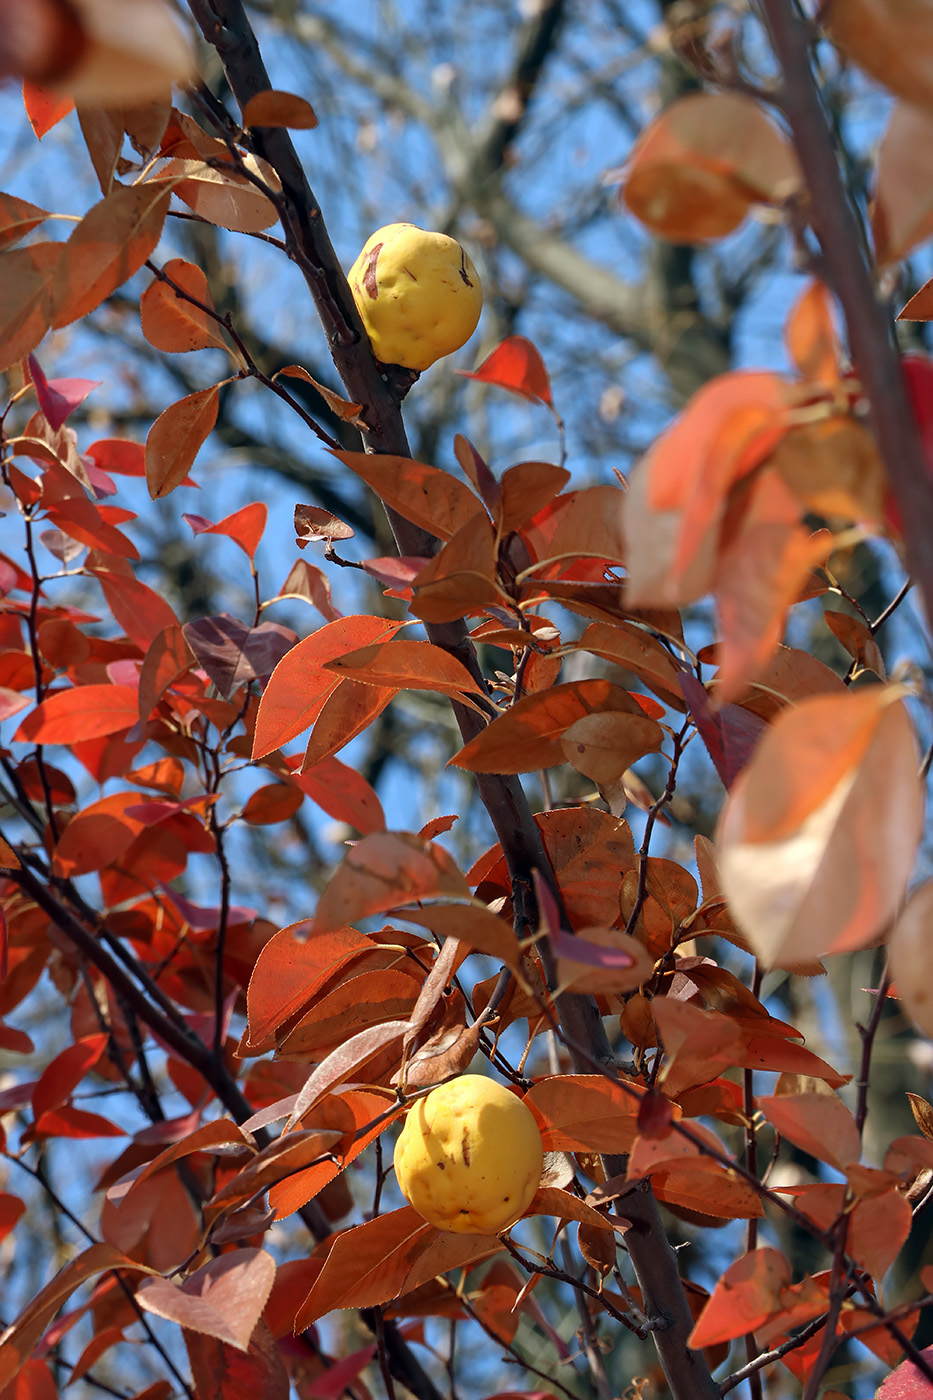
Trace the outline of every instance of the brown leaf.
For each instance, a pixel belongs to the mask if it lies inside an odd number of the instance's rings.
[[[150,497],[155,500],[168,494],[184,481],[201,447],[215,426],[219,403],[219,388],[215,385],[189,395],[165,409],[150,429],[146,443],[146,478]]]
[[[409,1206],[346,1231],[329,1242],[323,1268],[296,1315],[294,1328],[299,1332],[336,1307],[371,1307],[387,1302],[452,1269],[472,1265],[501,1251],[503,1247],[498,1237],[453,1234],[429,1225]]]
[[[340,451],[333,454],[367,483],[384,503],[396,510],[406,518],[440,539],[448,539],[482,509],[480,501],[467,486],[456,478],[436,468],[399,456]]]
[[[0,192],[0,249],[8,248],[34,229],[48,217],[48,212],[16,196]]]
[[[356,1077],[369,1061],[396,1041],[400,1042],[409,1025],[407,1021],[397,1020],[383,1023],[360,1032],[341,1045],[316,1066],[298,1095],[288,1121],[289,1127],[298,1122],[311,1107],[338,1085]]]
[[[416,901],[444,896],[469,897],[469,889],[463,876],[444,848],[406,832],[377,832],[365,837],[350,849],[323,891],[315,914],[314,931],[316,936],[366,917]]]
[[[180,296],[174,288],[156,277],[140,298],[141,325],[144,336],[153,347],[162,351],[182,353],[210,347],[228,348],[218,324],[202,307],[214,308],[205,273],[200,268],[184,259],[176,258],[164,264],[162,271],[173,283],[202,304],[196,305]]]
[[[639,759],[648,753],[660,750],[665,735],[657,721],[645,715],[614,712],[584,715],[573,723],[560,737],[560,746],[567,761],[578,771],[598,785],[611,784],[620,780],[623,774]]]
[[[35,1295],[6,1330],[0,1343],[0,1388],[9,1386],[32,1355],[46,1328],[69,1297],[86,1280],[114,1268],[138,1272],[152,1273],[149,1267],[132,1260],[111,1245],[98,1243],[90,1246],[57,1273],[51,1281]]]
[[[280,375],[299,379],[311,385],[321,396],[329,408],[340,420],[356,425],[360,422],[360,416],[362,412],[362,405],[350,402],[334,391],[317,381],[300,365],[290,365],[276,372],[272,379],[277,379]]]
[[[160,179],[171,179],[174,193],[202,218],[219,227],[242,233],[258,233],[275,223],[279,216],[275,205],[269,197],[249,179],[231,170],[222,170],[207,166],[200,160],[190,160],[174,157],[160,170]],[[281,190],[280,181],[270,165],[251,153],[240,153],[244,166],[277,196]],[[229,153],[224,146],[224,154],[229,160]]]
[[[302,549],[309,543],[321,540],[330,542],[354,538],[355,532],[351,527],[327,510],[310,505],[298,504],[294,510],[294,523],[298,546]]]
[[[512,773],[534,771],[561,763],[566,758],[562,738],[567,730],[585,715],[613,712],[645,718],[645,711],[631,694],[603,678],[565,683],[523,698],[493,721],[450,760],[450,765],[476,772]]]
[[[923,1134],[928,1140],[933,1140],[933,1106],[920,1095],[907,1091],[907,1096],[915,1121]]]
[[[293,129],[313,129],[319,124],[311,104],[301,97],[286,91],[267,89],[254,94],[248,101],[242,111],[242,127],[285,127]]]

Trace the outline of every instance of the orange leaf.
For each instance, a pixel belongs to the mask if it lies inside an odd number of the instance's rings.
[[[722,885],[733,915],[759,957],[768,965],[788,965],[863,946],[879,935],[896,912],[905,892],[922,831],[923,794],[912,727],[899,689],[874,685],[839,697],[816,697],[780,714],[763,736],[751,760],[735,780],[720,818],[717,840]]]
[[[63,247],[50,287],[51,325],[58,328],[84,317],[133,275],[150,255],[158,243],[169,204],[169,189],[161,180],[114,190],[86,214]]]
[[[551,406],[553,402],[549,377],[542,358],[533,343],[524,336],[514,335],[505,339],[486,358],[475,372],[457,371],[462,377],[498,386],[529,400]]]
[[[315,720],[302,763],[302,770],[315,767],[331,758],[355,737],[364,731],[392,700],[397,692],[395,688],[376,686],[353,680],[342,680],[325,697]]]
[[[198,306],[180,296],[175,289],[156,277],[140,298],[141,327],[145,338],[156,349],[169,352],[186,352],[211,347],[228,348],[217,322]],[[213,303],[205,274],[200,268],[184,259],[178,258],[165,263],[162,270],[173,283],[205,306],[213,309]]]
[[[408,923],[416,923],[445,938],[459,939],[466,947],[498,959],[514,969],[521,979],[522,955],[511,924],[494,913],[479,900],[473,900],[466,904],[436,904],[420,910],[408,909],[400,916]]]
[[[25,112],[38,140],[74,109],[74,99],[55,90],[24,79],[22,92]]]
[[[263,947],[254,966],[247,994],[248,1046],[253,1054],[260,1054],[275,1043],[271,1038],[278,1027],[299,1013],[309,1004],[320,987],[351,960],[372,949],[372,943],[353,928],[339,929],[325,936],[310,937],[311,929],[309,920],[281,929]]]
[[[400,639],[393,639],[387,642],[374,643],[325,662],[325,669],[344,677],[373,685],[403,689],[427,690],[455,696],[465,693],[483,693],[479,684],[462,663],[444,649],[429,642]]]
[[[841,351],[831,295],[824,283],[814,279],[809,282],[792,307],[785,326],[785,339],[789,355],[803,378],[814,383],[832,385],[839,382]]]
[[[448,762],[452,765],[476,772],[512,773],[534,771],[561,763],[566,756],[561,740],[566,731],[585,715],[612,712],[645,718],[645,712],[631,694],[605,680],[594,679],[568,683],[525,697],[493,721]]]
[[[264,1320],[260,1318],[256,1323],[245,1352],[216,1338],[193,1331],[185,1323],[183,1333],[190,1364],[194,1392],[205,1400],[211,1396],[228,1400],[252,1400],[259,1395],[264,1400],[289,1400],[290,1390],[289,1374],[278,1346]],[[136,1396],[133,1400],[165,1400],[165,1397]]]
[[[686,707],[678,679],[682,668],[673,655],[645,629],[621,620],[615,623],[594,622],[587,627],[576,646],[609,661],[634,674],[666,704],[681,711]]]
[[[303,803],[304,793],[298,787],[283,783],[273,783],[260,788],[250,796],[240,815],[242,819],[252,825],[269,825],[288,820],[293,817]]]
[[[623,184],[623,199],[629,210],[654,232],[676,243],[692,243],[724,237],[738,227],[754,203],[781,204],[801,187],[801,176],[793,147],[756,101],[740,93],[693,93],[674,101],[642,132],[631,154]]]
[[[201,447],[216,424],[220,391],[216,385],[187,396],[166,408],[156,420],[149,432],[146,443],[146,477],[150,498],[156,499],[168,494],[183,482]]]
[[[716,1285],[689,1339],[689,1346],[699,1349],[751,1333],[782,1307],[782,1296],[791,1282],[790,1266],[782,1253],[770,1247],[751,1251],[729,1267]]]
[[[846,0],[846,4],[829,8],[824,22],[830,36],[859,67],[898,96],[920,107],[933,107],[933,17],[926,5],[919,5],[913,0]]]
[[[930,977],[930,930],[933,925],[933,881],[928,880],[914,890],[897,920],[889,940],[890,973],[894,980],[897,994],[908,1015],[925,1036],[933,1037],[933,1000]]]
[[[722,636],[716,697],[719,704],[735,699],[767,664],[780,639],[788,606],[796,602],[801,588],[813,568],[825,561],[833,547],[833,536],[827,529],[808,534],[798,523],[799,507],[782,481],[774,473],[767,473],[754,482],[734,537],[721,548],[713,582]]]
[[[378,796],[364,777],[334,757],[329,757],[295,775],[294,781],[314,802],[336,820],[345,822],[363,835],[385,828],[385,816]]]
[[[40,744],[68,744],[117,733],[130,728],[138,719],[138,701],[136,689],[125,685],[94,684],[57,692],[46,698],[21,723],[14,737],[14,742],[30,742]]]
[[[340,681],[324,667],[326,662],[355,649],[393,635],[401,624],[366,615],[359,615],[339,619],[324,626],[289,650],[275,668],[263,693],[257,717],[252,758],[261,758],[290,741],[314,722],[326,697]]]
[[[456,478],[438,469],[404,457],[340,451],[333,454],[367,483],[384,503],[437,538],[447,539],[483,509],[480,501],[466,485]]]
[[[538,1080],[522,1101],[534,1112],[541,1130],[545,1151],[623,1153],[630,1152],[638,1134],[637,1117],[643,1087],[631,1084],[631,1093],[599,1075],[561,1075]]]
[[[759,1098],[759,1106],[765,1117],[780,1134],[811,1155],[841,1170],[861,1158],[861,1139],[854,1119],[850,1111],[838,1096],[831,1092],[789,1092],[778,1083],[778,1094]]]
[[[313,129],[319,124],[311,104],[301,97],[286,91],[267,89],[256,93],[248,101],[242,111],[242,127],[286,127],[294,129]]]
[[[120,858],[147,824],[138,818],[128,815],[126,809],[139,804],[139,792],[127,791],[110,795],[88,806],[69,821],[57,843],[54,854],[54,868],[58,876],[69,878],[98,870]]]
[[[4,252],[0,261],[0,369],[7,369],[28,354],[39,344],[49,327],[51,316],[50,287],[62,250],[62,243],[39,242],[20,249]]]
[[[469,888],[451,856],[440,846],[404,832],[377,832],[365,837],[348,851],[322,892],[315,915],[313,929],[315,937],[372,915],[427,899],[446,896],[469,897]]]

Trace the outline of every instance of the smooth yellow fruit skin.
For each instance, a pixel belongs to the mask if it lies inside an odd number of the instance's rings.
[[[469,1234],[498,1234],[513,1224],[526,1212],[539,1185],[543,1166],[543,1145],[537,1123],[530,1109],[504,1086],[482,1075],[463,1075],[439,1087],[411,1106],[395,1148],[394,1162],[397,1181],[406,1200],[431,1224],[447,1231]]]
[[[479,320],[483,299],[480,281],[471,260],[455,240],[442,234],[423,230],[412,224],[400,223],[385,226],[371,236],[350,270],[348,281],[376,357],[385,364],[396,364],[419,372],[427,369],[438,359],[459,349],[471,337]]]

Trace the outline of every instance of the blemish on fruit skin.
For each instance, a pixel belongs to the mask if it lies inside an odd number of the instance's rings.
[[[473,284],[468,275],[466,269],[466,256],[462,249],[461,251],[461,264],[459,274],[463,282],[472,289]]]
[[[446,1164],[442,1161],[438,1161],[436,1164],[438,1168],[442,1171],[446,1171]]]
[[[461,1140],[461,1151],[465,1165],[469,1167],[471,1159],[471,1150],[468,1130],[464,1127]]]
[[[362,286],[372,300],[377,300],[379,291],[376,270],[377,260],[384,245],[380,242],[370,250],[365,271],[362,280]]]

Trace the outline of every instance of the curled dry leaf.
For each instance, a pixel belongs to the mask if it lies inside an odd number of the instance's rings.
[[[761,960],[768,966],[787,966],[870,944],[894,917],[907,886],[922,831],[924,799],[913,732],[900,689],[874,686],[836,697],[816,697],[780,714],[762,739],[747,767],[738,775],[720,817],[717,842],[722,887],[734,917]]]

